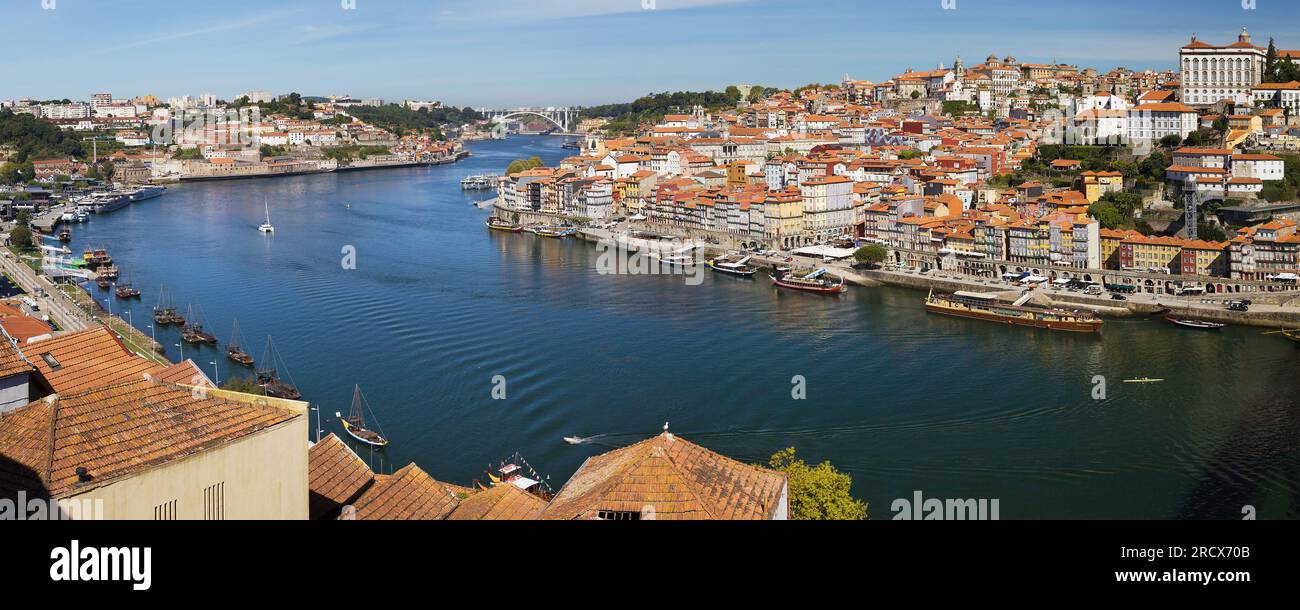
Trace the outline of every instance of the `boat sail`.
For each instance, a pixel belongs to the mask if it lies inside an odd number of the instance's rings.
[[[237,318],[233,323],[231,338],[227,343],[226,352],[229,359],[243,366],[249,367],[253,366],[255,362],[253,358],[242,349],[241,345],[239,328]]]
[[[265,234],[270,234],[274,233],[274,227],[271,223],[269,216],[269,205],[264,198],[264,205],[266,216],[266,222],[259,226],[258,230]]]
[[[261,361],[264,367],[256,370],[257,384],[262,387],[268,396],[292,400],[297,400],[301,398],[301,393],[293,384],[282,380],[276,367],[277,363],[283,365],[274,347],[272,338],[268,335],[266,346]]]
[[[365,419],[364,412],[370,409],[361,392],[360,385],[355,385],[351,410],[349,416],[339,418],[346,432],[355,439],[370,446],[381,447],[388,445],[389,441],[379,432],[369,428]]]
[[[190,321],[184,325],[181,334],[183,340],[188,343],[195,344],[217,344],[218,340],[213,334],[204,330],[200,315],[194,313],[195,309],[191,306],[187,311],[187,317]]]

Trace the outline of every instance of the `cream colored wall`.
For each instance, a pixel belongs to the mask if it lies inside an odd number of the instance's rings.
[[[205,487],[224,482],[224,518],[230,520],[308,520],[308,420],[305,403],[270,399],[275,405],[300,414],[289,421],[240,439],[227,445],[206,451],[70,497],[77,500],[103,500],[104,519],[129,520],[153,520],[156,506],[176,499],[177,519],[204,520]],[[223,398],[240,400],[245,395],[233,395],[227,392],[211,391]]]

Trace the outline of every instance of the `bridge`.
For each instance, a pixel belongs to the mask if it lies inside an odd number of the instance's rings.
[[[571,133],[575,131],[580,120],[579,115],[582,109],[575,107],[547,107],[543,108],[520,108],[499,110],[482,108],[476,110],[495,123],[503,123],[508,120],[517,118],[534,117],[543,119],[554,125],[562,132]]]

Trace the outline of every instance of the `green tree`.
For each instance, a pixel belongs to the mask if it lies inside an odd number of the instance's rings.
[[[22,210],[18,212],[15,222],[15,227],[10,234],[10,241],[11,245],[21,251],[26,251],[34,248],[32,231],[30,229],[31,215],[28,210]]]
[[[859,263],[876,264],[884,261],[887,255],[886,249],[882,246],[878,244],[871,244],[859,248],[854,252],[854,257]]]
[[[27,182],[33,179],[35,174],[33,165],[29,162],[19,162],[9,161],[0,166],[0,184],[11,185]]]
[[[725,88],[724,93],[728,100],[734,103],[739,101],[743,98],[740,89],[733,85]]]
[[[252,376],[243,376],[241,377],[232,377],[220,384],[220,389],[249,394],[260,395],[265,395],[265,391]]]
[[[788,448],[770,456],[769,465],[772,469],[785,473],[788,477],[790,518],[796,520],[866,520],[868,507],[866,503],[851,496],[850,491],[852,481],[850,475],[838,471],[828,460],[814,466],[810,466],[797,457],[795,448]]]
[[[1277,65],[1278,53],[1274,39],[1270,38],[1266,56],[1263,74],[1263,82],[1276,82],[1278,63]]]
[[[1096,219],[1103,228],[1110,229],[1115,229],[1121,227],[1125,222],[1125,216],[1120,212],[1110,203],[1100,201],[1089,206],[1089,215]]]
[[[542,166],[543,162],[538,156],[534,156],[528,159],[518,159],[510,163],[506,169],[506,174],[510,175]]]
[[[1171,148],[1179,146],[1182,142],[1182,138],[1174,133],[1170,135],[1166,136],[1159,141],[1159,146],[1167,148]]]

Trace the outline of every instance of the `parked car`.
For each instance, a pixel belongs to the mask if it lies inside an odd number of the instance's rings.
[[[1126,301],[1127,297],[1121,294],[1112,294],[1110,298],[1113,300],[1122,301]]]

